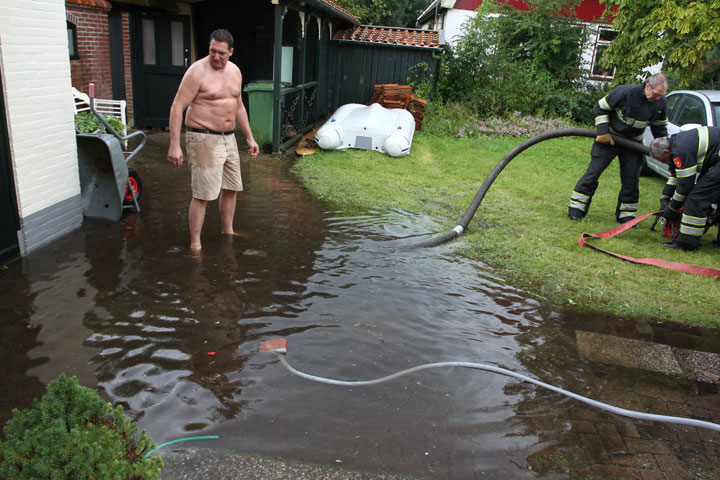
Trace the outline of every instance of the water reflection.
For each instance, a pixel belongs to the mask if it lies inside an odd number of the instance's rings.
[[[261,340],[280,335],[291,341],[287,360],[299,369],[319,376],[349,380],[376,378],[420,364],[443,361],[471,361],[494,364],[624,408],[682,409],[684,405],[701,405],[710,387],[697,377],[683,378],[611,362],[584,340],[618,336],[634,341],[665,343],[673,349],[717,354],[718,337],[605,318],[569,315],[545,305],[506,283],[486,265],[457,255],[454,244],[426,250],[397,251],[379,247],[388,240],[444,230],[433,220],[399,211],[354,213],[326,210],[302,190],[287,171],[287,162],[268,157],[242,164],[247,191],[239,196],[236,225],[241,237],[220,236],[217,209],[208,209],[201,256],[191,256],[186,247],[187,175],[151,159],[164,157],[167,141],[149,136],[149,151],[157,143],[155,156],[145,156],[138,166],[145,188],[140,215],[127,215],[117,224],[87,221],[81,230],[1,272],[3,334],[7,341],[3,412],[38,394],[44,384],[63,372],[78,375],[83,384],[100,388],[109,401],[122,404],[157,443],[196,434],[220,434],[216,448],[262,453],[354,468],[448,478],[523,478],[538,474],[589,475],[592,465],[618,462],[617,455],[635,448],[629,439],[665,438],[673,429],[618,419],[583,407],[559,395],[493,373],[457,368],[420,372],[377,386],[352,388],[321,385],[290,375],[272,355],[257,353]]]

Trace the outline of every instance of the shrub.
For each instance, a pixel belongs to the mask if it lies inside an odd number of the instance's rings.
[[[527,115],[567,118],[582,124],[592,124],[592,104],[597,98],[588,103],[587,98],[593,88],[586,85],[585,72],[581,60],[581,52],[587,38],[587,32],[559,13],[575,3],[571,0],[555,0],[541,2],[535,1],[530,11],[523,11],[498,2],[484,1],[474,17],[468,22],[454,50],[449,48],[443,56],[437,90],[442,99],[466,104],[479,115],[485,117],[505,117],[516,112]]]
[[[427,106],[423,122],[423,132],[433,135],[442,136],[467,137],[471,138],[480,136],[491,137],[511,137],[532,136],[551,130],[574,127],[570,121],[559,118],[546,118],[514,112],[503,117],[490,117],[484,118],[474,114],[467,106],[454,102],[448,102],[444,104],[440,102],[430,102]]]
[[[92,133],[98,130],[106,131],[106,127],[102,123],[92,112],[81,112],[75,115],[75,125],[78,130],[83,133]],[[117,133],[121,135],[124,130],[125,126],[119,118],[106,115],[103,115],[103,117]]]
[[[124,417],[120,406],[114,409],[94,391],[79,384],[76,377],[61,376],[47,385],[47,392],[40,400],[34,399],[32,408],[27,410],[13,409],[13,416],[7,423],[4,429],[6,440],[0,444],[0,478],[16,479],[20,478],[33,479],[127,479],[132,480],[157,479],[163,463],[160,457],[145,458],[145,454],[155,447],[144,431],[136,441],[137,426]]]

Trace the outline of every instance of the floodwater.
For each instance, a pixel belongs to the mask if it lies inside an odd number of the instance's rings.
[[[719,422],[720,340],[719,332],[565,313],[504,282],[494,269],[456,253],[456,243],[423,250],[386,249],[388,240],[444,231],[446,226],[406,212],[345,212],[330,209],[311,197],[287,170],[292,159],[264,155],[242,164],[246,190],[239,197],[235,222],[239,237],[220,236],[216,201],[209,206],[203,233],[203,255],[195,258],[188,250],[186,215],[190,194],[186,167],[175,171],[166,163],[167,133],[150,133],[147,146],[131,166],[140,172],[144,186],[140,214],[129,212],[117,223],[87,220],[81,229],[20,260],[11,261],[0,272],[3,393],[0,397],[0,413],[4,422],[13,407],[26,408],[61,373],[76,375],[82,384],[99,390],[112,404],[121,404],[157,444],[191,436],[219,435],[217,440],[196,441],[203,447],[261,454],[370,472],[385,472],[431,478],[512,478],[577,475],[592,476],[611,468],[667,473],[669,464],[696,478],[712,478],[720,436],[708,430],[630,420],[604,413],[558,394],[495,373],[459,367],[422,370],[375,386],[349,387],[320,384],[291,374],[273,354],[257,352],[262,340],[283,336],[290,342],[286,361],[302,372],[333,379],[368,380],[426,363],[453,361],[480,362],[508,369],[592,398],[631,409]]]

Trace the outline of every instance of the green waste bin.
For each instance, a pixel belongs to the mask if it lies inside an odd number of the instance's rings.
[[[249,83],[243,90],[248,93],[249,113],[249,120],[253,135],[261,150],[268,153],[272,151],[273,127],[273,97],[274,89],[272,81],[258,81]]]

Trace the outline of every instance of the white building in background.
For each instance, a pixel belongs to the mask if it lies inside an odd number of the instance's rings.
[[[582,55],[584,64],[588,72],[588,79],[595,82],[611,81],[613,77],[613,72],[605,70],[600,66],[599,61],[603,52],[617,35],[611,24],[604,18],[605,4],[600,0],[583,0],[575,10],[574,15],[580,25],[584,26],[588,31],[589,35],[588,44]],[[419,28],[443,31],[446,43],[454,47],[457,43],[465,28],[466,23],[475,17],[477,8],[482,4],[482,0],[433,0],[418,18],[416,23]],[[530,9],[523,0],[505,0],[505,3],[521,10]],[[660,65],[646,69],[651,73],[660,72]]]

